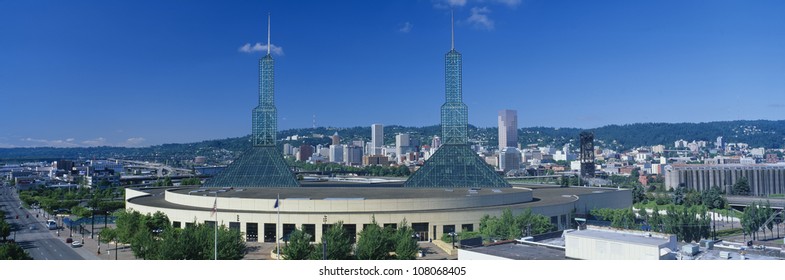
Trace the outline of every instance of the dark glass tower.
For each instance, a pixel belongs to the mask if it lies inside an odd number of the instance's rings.
[[[281,152],[276,147],[277,119],[277,110],[274,104],[274,61],[270,53],[270,24],[268,16],[268,35],[267,54],[259,60],[259,105],[252,112],[252,146],[223,171],[205,183],[206,187],[298,187],[299,185],[284,159]]]
[[[405,182],[404,187],[441,188],[480,188],[484,187],[499,188],[512,187],[477,155],[468,145],[468,108],[462,101],[462,58],[460,53],[454,49],[454,34],[451,49],[445,56],[445,93],[446,101],[441,107],[442,145],[427,162]]]

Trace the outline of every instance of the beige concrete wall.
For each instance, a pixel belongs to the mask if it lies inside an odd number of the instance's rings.
[[[280,199],[281,211],[294,211],[302,213],[349,212],[361,211],[370,212],[393,211],[421,211],[494,206],[508,204],[516,204],[533,200],[532,192],[516,192],[496,195],[481,195],[462,197],[426,198],[379,199],[335,200],[311,199]],[[274,211],[275,199],[218,197],[218,208],[240,211]],[[214,196],[197,194],[193,195],[179,193],[167,190],[165,199],[169,202],[180,205],[187,205],[193,207],[212,208],[215,200]]]
[[[566,202],[533,207],[531,203],[516,203],[505,205],[496,200],[495,207],[487,207],[469,208],[453,199],[441,200],[442,205],[449,205],[451,209],[436,209],[426,200],[392,203],[384,203],[380,201],[311,201],[283,200],[281,207],[280,223],[278,223],[279,216],[273,206],[275,200],[265,199],[258,199],[218,198],[218,210],[217,219],[219,224],[228,226],[229,222],[240,222],[241,231],[245,233],[248,223],[258,223],[259,237],[262,241],[265,223],[281,225],[277,227],[278,235],[282,237],[282,224],[295,224],[298,229],[304,224],[313,224],[316,228],[316,240],[321,239],[321,230],[325,214],[329,224],[342,221],[346,224],[356,224],[358,233],[362,230],[363,224],[370,224],[374,216],[378,224],[397,224],[405,219],[410,226],[414,223],[428,223],[428,238],[440,239],[444,232],[444,225],[454,225],[457,232],[461,232],[463,224],[472,224],[475,231],[479,230],[479,222],[484,215],[501,216],[504,210],[510,208],[514,215],[530,208],[533,213],[541,214],[549,217],[558,216],[560,223],[566,224],[571,217],[574,209],[580,212],[585,207],[600,207],[619,208],[631,206],[631,195],[629,190],[587,194]],[[204,210],[187,210],[150,207],[135,203],[133,199],[127,202],[127,208],[146,213],[163,212],[173,221],[178,221],[182,224],[193,222],[215,221],[216,217],[211,215],[212,205],[216,198],[207,196],[191,196],[166,192],[166,200],[204,208]],[[515,199],[531,200],[531,193],[522,193],[518,196],[510,195]],[[129,189],[125,197],[131,197],[148,194]],[[505,202],[504,196],[486,196]],[[481,198],[478,203],[490,203]],[[340,207],[336,204],[347,205]]]

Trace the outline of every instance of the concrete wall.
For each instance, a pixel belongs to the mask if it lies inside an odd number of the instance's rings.
[[[535,206],[530,202],[532,193],[525,192],[495,196],[483,196],[464,198],[410,199],[389,199],[392,201],[368,200],[307,200],[283,199],[281,205],[280,224],[277,228],[278,236],[283,236],[282,224],[293,224],[299,229],[304,224],[315,225],[315,239],[320,240],[325,217],[328,225],[342,220],[344,224],[356,224],[358,234],[362,229],[364,224],[370,224],[374,216],[378,224],[398,224],[405,219],[410,227],[414,223],[428,223],[426,238],[439,239],[444,233],[444,226],[454,226],[456,232],[460,232],[464,224],[471,224],[475,231],[479,230],[479,222],[484,215],[501,216],[505,209],[511,209],[514,215],[529,209],[534,213],[556,218],[560,229],[569,224],[574,210],[580,212],[587,206],[589,210],[595,207],[622,208],[631,206],[631,195],[629,190],[613,191],[586,194],[564,202]],[[164,208],[147,206],[133,198],[150,194],[128,188],[126,194],[127,202],[125,207],[144,213],[164,212],[174,222],[180,222],[182,227],[192,222],[216,221],[216,216],[210,216],[215,197],[174,193],[170,191],[165,192],[165,201],[189,206]],[[278,224],[279,215],[273,207],[275,199],[222,198],[218,197],[217,223],[228,226],[230,222],[240,222],[240,231],[245,232],[249,223],[257,223],[259,240],[263,240],[264,224]],[[471,205],[481,205],[489,203],[495,206],[475,207],[467,207]],[[203,209],[191,209],[196,206]]]
[[[582,236],[578,236],[567,234],[565,238],[565,254],[567,258],[586,260],[660,260],[660,251],[659,246],[644,244],[639,244],[608,240]]]
[[[370,211],[374,212],[393,211],[421,211],[494,206],[508,204],[515,204],[532,201],[532,192],[514,192],[495,195],[482,195],[466,197],[423,198],[379,199],[334,199],[330,200],[318,199],[281,199],[281,211],[294,211],[302,213],[315,213],[357,211]],[[219,209],[228,209],[240,211],[273,211],[274,199],[247,198],[219,197],[217,203]],[[214,196],[197,194],[192,195],[174,192],[167,189],[165,199],[169,202],[180,205],[186,205],[194,207],[212,208],[215,200]]]

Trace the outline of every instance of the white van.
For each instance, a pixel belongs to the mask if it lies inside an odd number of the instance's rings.
[[[46,223],[47,226],[49,230],[54,230],[58,228],[57,225],[57,223],[53,220],[48,220]]]

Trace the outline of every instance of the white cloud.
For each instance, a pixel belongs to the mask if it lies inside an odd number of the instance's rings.
[[[471,10],[471,14],[467,20],[471,24],[476,28],[484,29],[489,30],[494,30],[494,21],[490,19],[488,15],[491,13],[491,10],[486,7],[479,8],[474,6]]]
[[[401,27],[400,27],[398,31],[404,33],[409,33],[413,27],[413,26],[410,22],[407,22],[403,23]]]
[[[512,8],[514,8],[518,6],[523,1],[519,0],[494,0],[495,2],[506,5]]]
[[[83,145],[88,146],[105,146],[106,144],[106,139],[102,137],[98,137],[98,138],[90,140],[85,140],[81,142]]]
[[[252,46],[249,42],[239,48],[238,51],[246,53],[261,52],[266,52],[267,50],[267,44],[263,44],[258,42],[253,45]],[[284,54],[283,51],[282,47],[271,44],[270,50],[272,54],[280,56]]]
[[[132,137],[123,142],[119,144],[119,146],[130,147],[137,147],[141,145],[142,145],[142,143],[146,141],[146,139],[142,137]]]
[[[434,6],[435,8],[442,9],[450,9],[452,8],[465,6],[467,4],[468,0],[433,0]]]
[[[467,1],[468,0],[446,0],[446,2],[452,6],[462,6],[466,5]]]
[[[26,138],[19,139],[24,142],[29,142],[36,143],[32,146],[41,147],[76,147],[80,146],[76,144],[71,141],[57,139],[55,140],[41,139],[37,139],[28,137]]]

